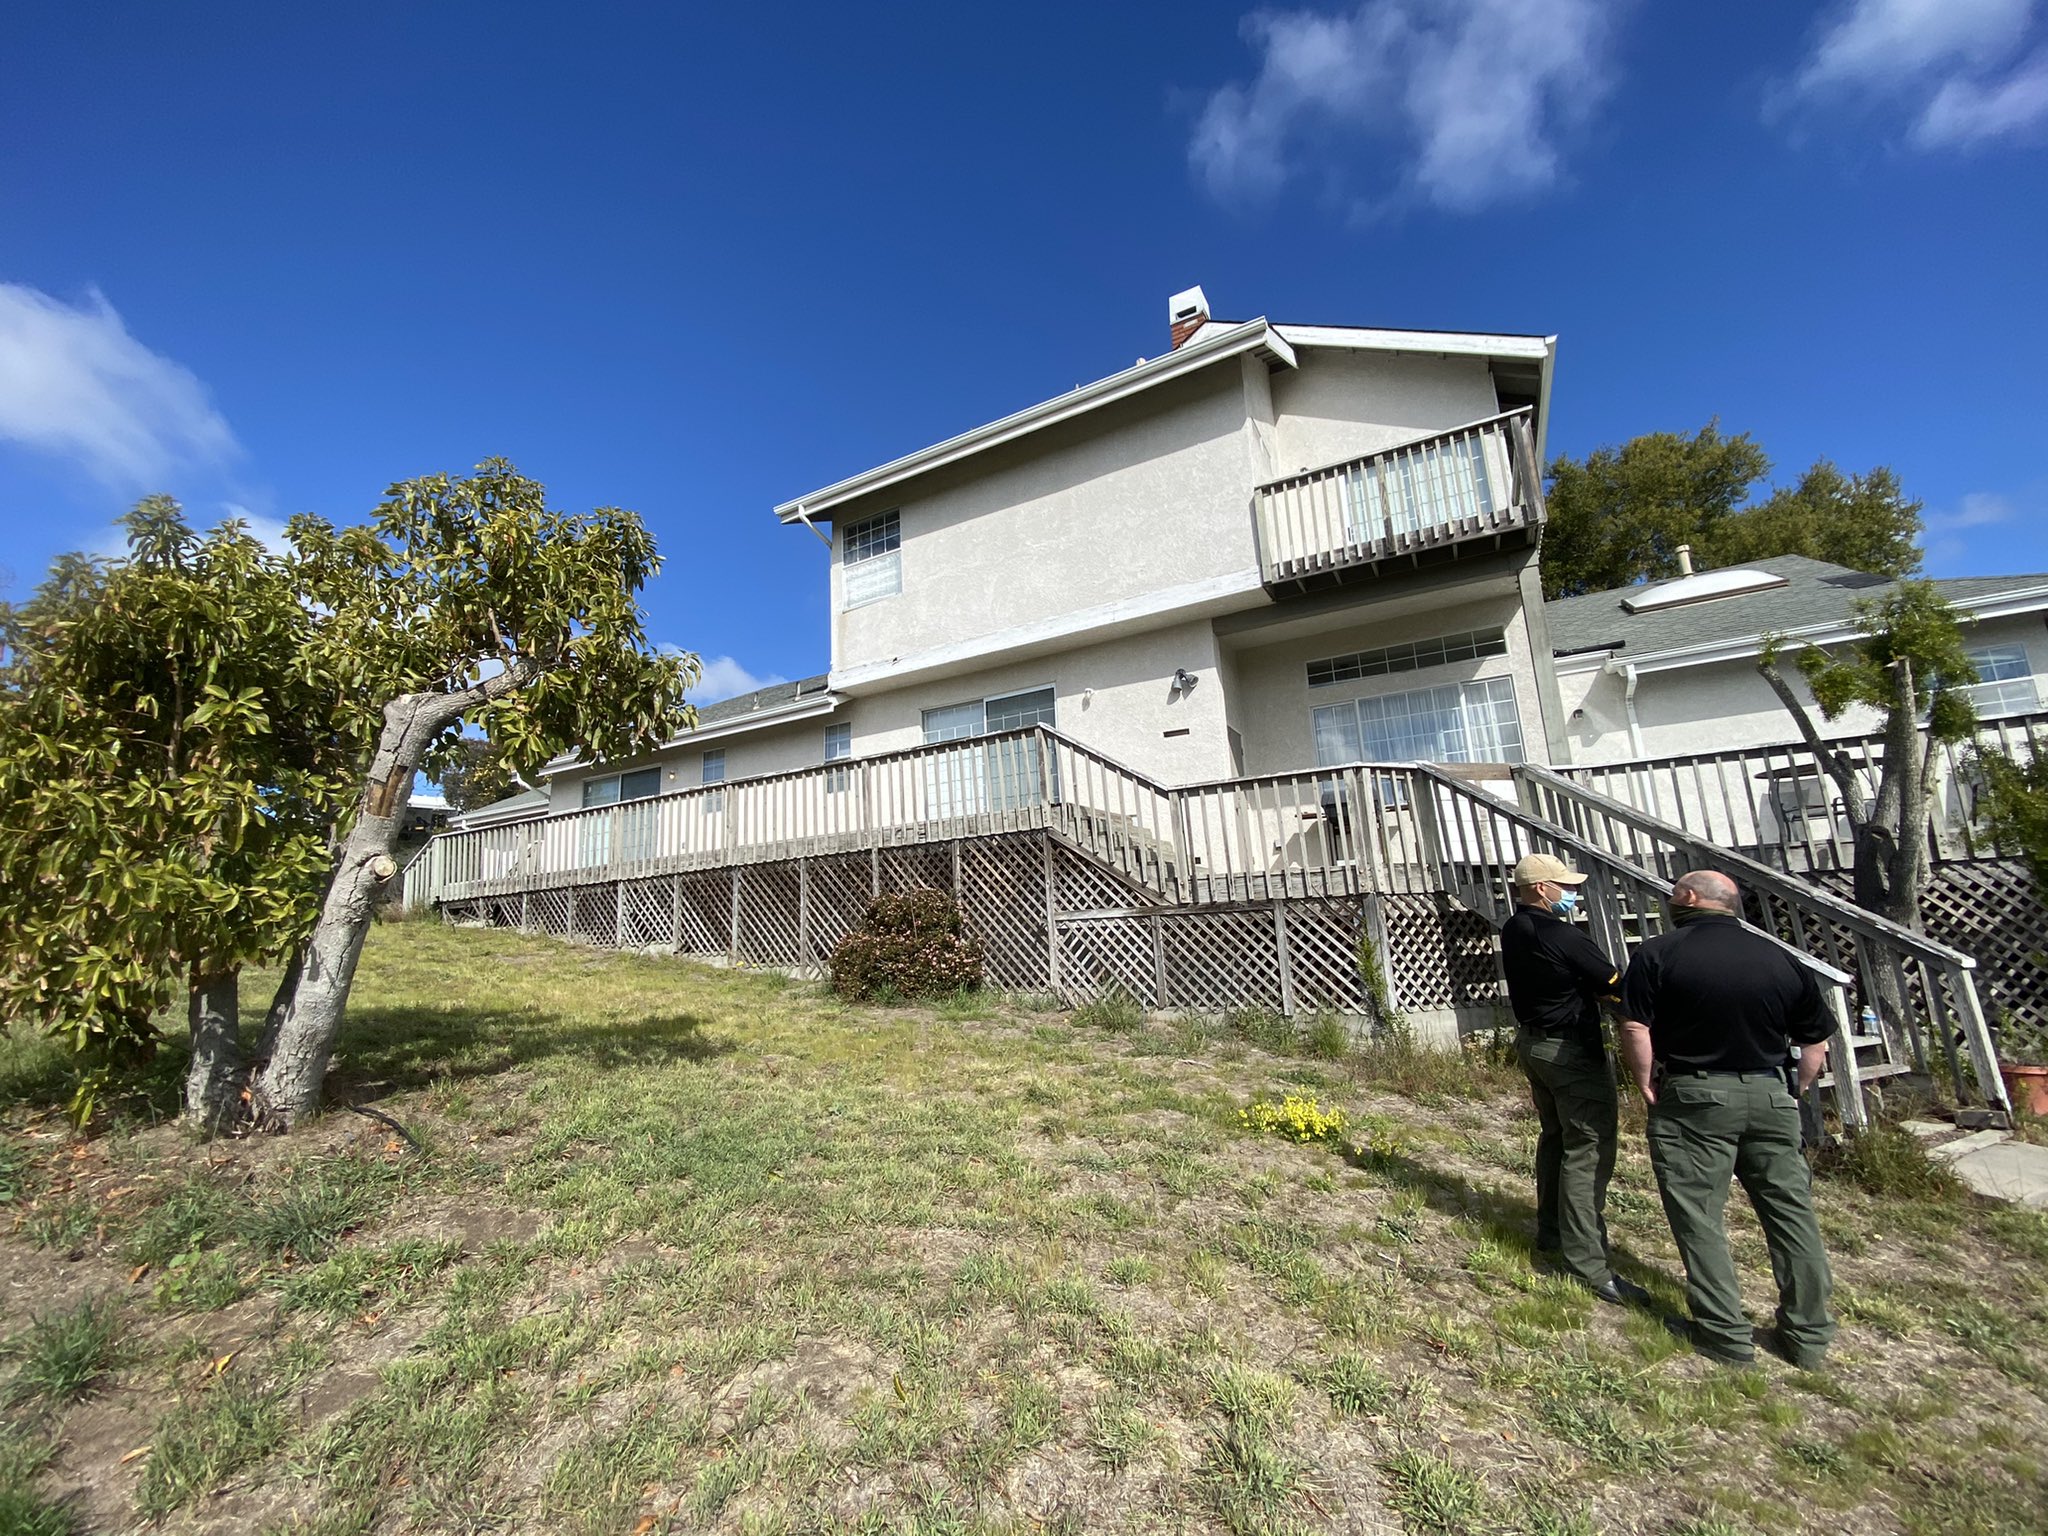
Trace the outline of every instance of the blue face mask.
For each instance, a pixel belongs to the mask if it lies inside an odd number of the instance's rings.
[[[1572,889],[1565,889],[1551,905],[1551,911],[1560,916],[1569,916],[1576,911],[1579,903],[1579,892]]]

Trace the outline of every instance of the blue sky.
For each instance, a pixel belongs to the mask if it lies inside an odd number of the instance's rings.
[[[1553,452],[1719,420],[1758,435],[1786,479],[1822,454],[1853,470],[1889,462],[1929,508],[1935,574],[2048,571],[2048,466],[2037,382],[2048,339],[2048,0],[1880,0],[1675,6],[1616,0],[1399,0],[1255,11],[1236,4],[990,7],[78,4],[14,0],[0,19],[0,596],[23,596],[57,551],[105,544],[111,520],[141,493],[170,490],[197,515],[360,517],[393,478],[509,455],[566,506],[627,505],[650,520],[669,563],[647,596],[653,636],[718,658],[706,696],[825,665],[824,550],[771,518],[772,504],[1164,350],[1168,294],[1200,281],[1223,317],[1559,333]]]

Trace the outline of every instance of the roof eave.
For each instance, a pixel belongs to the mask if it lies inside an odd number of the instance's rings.
[[[817,516],[854,499],[874,493],[1049,426],[1063,422],[1227,358],[1257,350],[1282,367],[1296,367],[1295,349],[1262,318],[1226,327],[1210,325],[1182,347],[1061,395],[776,507],[776,517],[785,524]]]
[[[1675,669],[1749,657],[1760,653],[1764,631],[1629,656],[1625,643],[1604,660],[1607,666],[1633,665],[1639,673]],[[2048,609],[2048,583],[1954,601],[1954,607],[1969,622]],[[1853,620],[1832,620],[1824,623],[1771,632],[1779,639],[1813,645],[1833,644],[1855,638],[1860,632]],[[1564,670],[1580,671],[1589,669],[1579,665]]]
[[[805,695],[778,705],[715,721],[678,735],[650,750],[664,752],[683,745],[739,735],[753,730],[802,721],[832,713],[846,700],[842,694],[826,690]],[[542,768],[539,775],[546,779],[567,771],[607,766],[602,763],[585,761],[575,754],[566,754],[551,761]]]

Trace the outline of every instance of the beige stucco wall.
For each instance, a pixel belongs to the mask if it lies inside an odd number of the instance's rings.
[[[902,593],[841,612],[843,568],[833,561],[834,672],[928,652],[1080,610],[1137,600],[1256,568],[1249,496],[1258,448],[1246,418],[1241,371],[1231,360],[1067,428],[1050,429],[1014,447],[978,455],[958,470],[935,473],[902,490],[901,499],[841,509],[839,528],[895,506],[900,516]]]
[[[1510,596],[1491,596],[1463,602],[1450,601],[1427,612],[1392,620],[1370,621],[1273,644],[1232,648],[1237,683],[1232,712],[1246,742],[1246,772],[1257,775],[1314,767],[1315,759],[1311,711],[1341,701],[1498,676],[1512,678],[1527,754],[1542,761],[1544,744],[1534,664],[1518,600]],[[1417,639],[1495,627],[1505,629],[1508,654],[1312,688],[1307,684],[1306,665],[1311,660]]]
[[[1656,757],[1716,752],[1787,742],[1797,737],[1797,728],[1788,712],[1757,673],[1752,658],[1639,674],[1635,706],[1642,737],[1642,756]],[[1576,762],[1594,764],[1624,761],[1639,755],[1632,747],[1627,724],[1624,682],[1620,675],[1595,669],[1559,672],[1565,712],[1584,711],[1567,723]],[[2026,648],[2040,698],[2048,703],[2048,637],[2037,615],[1979,621],[1964,627],[1967,646],[2020,644]],[[1829,735],[1853,736],[1876,730],[1880,719],[1874,711],[1858,708],[1823,726]],[[1803,700],[1812,698],[1793,668],[1784,671]]]
[[[1489,417],[1499,412],[1498,400],[1486,361],[1479,358],[1444,358],[1366,353],[1303,347],[1298,370],[1277,372],[1272,378],[1277,474],[1288,474],[1389,448],[1403,441]]]
[[[566,770],[550,779],[550,815],[581,809],[583,780],[658,764],[664,768],[662,790],[665,794],[698,787],[702,782],[702,753],[723,748],[726,754],[726,779],[731,780],[816,767],[823,763],[825,726],[850,719],[846,705],[829,715],[697,742],[688,738],[660,752],[645,754],[624,763]]]
[[[1215,637],[1207,621],[1198,621],[1089,645],[964,676],[912,685],[852,702],[856,758],[922,745],[922,711],[1051,685],[1055,693],[1055,728],[1086,746],[1169,785],[1229,776],[1231,770],[1224,735],[1224,694]],[[1197,677],[1196,687],[1184,695],[1173,691],[1170,682],[1177,667]]]

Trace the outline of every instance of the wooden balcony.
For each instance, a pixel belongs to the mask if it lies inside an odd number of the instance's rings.
[[[1544,515],[1540,467],[1536,462],[1527,408],[1272,482],[1256,491],[1256,522],[1262,579],[1269,589],[1306,590],[1398,565],[1412,565],[1532,538]]]

